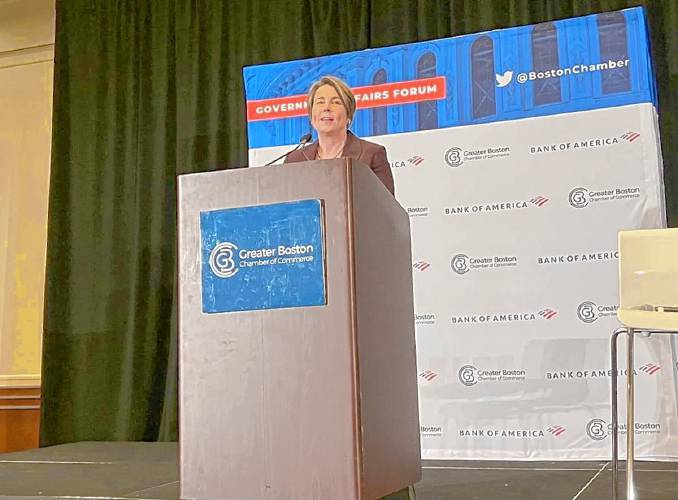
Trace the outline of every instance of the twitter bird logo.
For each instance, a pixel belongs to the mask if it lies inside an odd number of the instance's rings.
[[[511,83],[513,76],[513,71],[509,70],[508,70],[502,75],[498,74],[494,75],[496,76],[497,87],[501,88],[505,87]]]

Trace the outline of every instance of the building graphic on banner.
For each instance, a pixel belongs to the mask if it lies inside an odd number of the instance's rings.
[[[346,80],[356,93],[359,108],[351,128],[360,136],[377,136],[593,109],[635,102],[655,102],[655,93],[645,41],[647,37],[642,10],[636,8],[570,20],[564,20],[439,40],[267,65],[244,68],[245,89],[248,107],[248,132],[250,148],[294,144],[309,130],[304,98],[311,84],[325,74],[333,74]],[[630,30],[641,35],[629,37]]]

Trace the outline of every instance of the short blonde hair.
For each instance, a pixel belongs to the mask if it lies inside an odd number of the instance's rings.
[[[307,98],[307,108],[309,119],[312,119],[312,111],[313,103],[317,90],[322,86],[329,85],[335,89],[346,111],[349,124],[352,122],[356,108],[356,100],[354,95],[349,86],[342,79],[332,76],[324,76],[311,85]]]

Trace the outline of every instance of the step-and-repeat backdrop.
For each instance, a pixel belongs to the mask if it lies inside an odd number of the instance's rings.
[[[244,68],[251,166],[262,165],[290,148],[310,129],[304,97],[312,83],[325,74],[340,76],[355,90],[359,109],[351,127],[355,134],[386,146],[396,184],[396,196],[411,217],[422,447],[422,458],[517,459],[604,459],[610,456],[610,385],[609,336],[617,326],[617,232],[621,229],[665,227],[665,212],[655,88],[644,11],[634,9],[399,46]],[[644,338],[636,342],[637,452],[641,457],[669,458],[678,456],[678,432],[675,354],[668,339]]]

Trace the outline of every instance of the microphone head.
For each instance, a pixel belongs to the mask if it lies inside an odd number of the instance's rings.
[[[300,144],[305,144],[311,141],[312,137],[312,135],[311,133],[307,133],[300,138]]]

